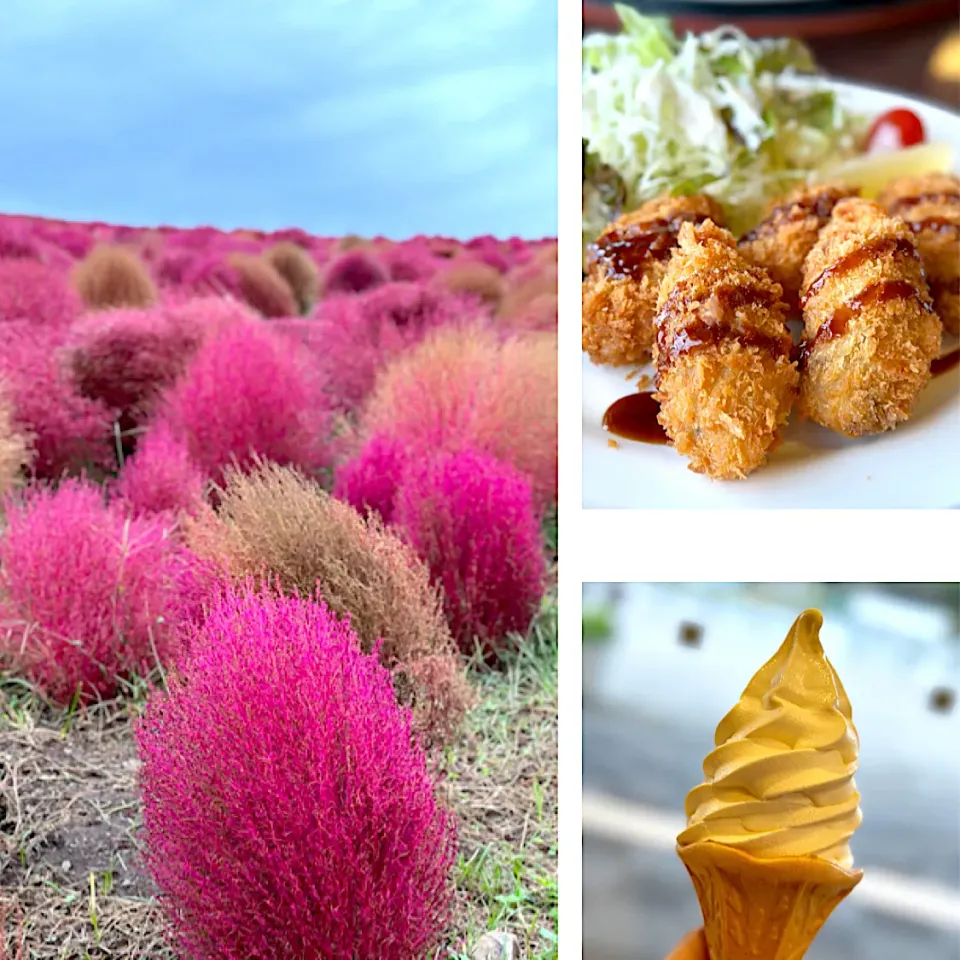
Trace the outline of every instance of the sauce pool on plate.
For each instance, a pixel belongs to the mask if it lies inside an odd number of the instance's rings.
[[[603,428],[609,433],[624,439],[654,444],[668,444],[668,438],[657,418],[660,407],[652,392],[641,393],[637,392],[623,397],[613,403],[606,411],[603,417]]]

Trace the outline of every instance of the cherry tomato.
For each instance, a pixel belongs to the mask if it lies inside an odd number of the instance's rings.
[[[876,118],[867,136],[867,152],[889,152],[922,143],[925,139],[925,132],[922,122],[918,116],[910,110],[903,108],[895,108]]]

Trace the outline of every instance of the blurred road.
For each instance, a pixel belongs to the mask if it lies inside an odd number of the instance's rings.
[[[689,599],[627,594],[617,634],[590,666],[595,651],[585,650],[583,760],[585,792],[628,801],[673,822],[682,817],[684,795],[702,779],[701,758],[711,748],[715,724],[736,700],[753,671],[775,650],[789,626],[790,614],[776,611],[725,611],[713,603],[699,609]],[[847,636],[836,624],[823,640],[847,688],[861,736],[861,762],[857,779],[865,819],[852,844],[858,866],[896,873],[907,880],[891,896],[915,895],[913,880],[936,884],[949,908],[955,909],[960,871],[960,758],[957,747],[960,717],[928,710],[928,688],[934,674],[956,684],[956,675],[934,657],[939,667],[931,673],[925,657],[897,664],[895,652],[879,639]],[[700,914],[692,886],[678,857],[664,844],[600,835],[584,818],[584,960],[661,960],[685,930],[697,924]],[[957,929],[941,917],[924,924],[906,921],[862,891],[856,891],[838,909],[807,957],[811,960],[956,960],[960,955]],[[676,621],[680,615],[706,625],[701,649],[690,649],[676,643]]]

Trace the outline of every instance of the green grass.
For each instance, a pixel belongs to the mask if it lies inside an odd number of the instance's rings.
[[[545,549],[548,560],[555,563],[558,555],[558,514],[556,506],[552,505],[546,512],[542,525],[542,531]]]
[[[480,702],[468,717],[466,734],[443,757],[450,787],[460,795],[461,845],[455,879],[462,910],[457,939],[445,955],[450,960],[469,960],[469,950],[486,931],[501,930],[517,936],[527,960],[556,960],[558,953],[557,824],[557,612],[555,595],[548,596],[527,638],[496,672],[475,665],[472,671]],[[476,809],[477,817],[467,818],[463,809]]]

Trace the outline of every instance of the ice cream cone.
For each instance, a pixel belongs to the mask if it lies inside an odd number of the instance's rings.
[[[801,960],[818,932],[836,906],[860,882],[862,871],[848,871],[827,860],[811,856],[758,859],[724,844],[705,841],[678,847],[678,852],[692,879],[701,907],[710,960]]]

